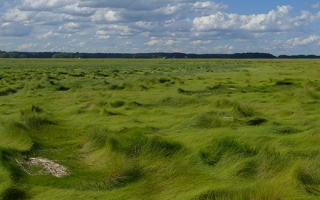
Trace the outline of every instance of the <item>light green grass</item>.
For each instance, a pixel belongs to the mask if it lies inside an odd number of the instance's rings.
[[[318,104],[320,103],[320,60],[284,60],[280,59],[264,60],[174,59],[169,60],[155,59],[151,60],[111,59],[102,60],[42,59],[5,59],[0,62],[0,193],[3,199],[106,199],[288,199],[318,199],[320,195],[319,147],[320,137]],[[71,175],[59,178],[48,175],[28,175],[21,166],[28,157],[45,157],[67,167]]]

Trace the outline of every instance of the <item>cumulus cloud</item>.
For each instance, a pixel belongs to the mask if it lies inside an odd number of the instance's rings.
[[[23,24],[12,22],[6,22],[1,25],[0,31],[0,35],[3,36],[17,37],[26,36],[30,34],[32,30],[32,27],[23,25]]]
[[[316,42],[320,40],[320,36],[318,35],[313,35],[309,36],[309,37],[305,39],[295,38],[290,39],[286,41],[286,44],[294,47],[295,46],[301,46],[311,44]]]
[[[204,45],[209,44],[213,41],[209,40],[205,41],[206,40],[195,40],[194,42],[193,40],[191,44],[196,45]]]
[[[41,40],[42,39],[48,39],[56,36],[59,35],[53,32],[55,31],[51,30],[50,31],[43,34],[38,35],[38,37],[37,38]]]
[[[230,45],[226,45],[222,46],[217,46],[213,47],[215,53],[222,52],[228,52],[228,53],[232,52],[232,51],[234,48],[234,46]]]
[[[155,9],[164,7],[164,5],[174,4],[185,3],[191,3],[195,1],[193,0],[173,0],[175,1],[169,0],[152,0],[148,1],[142,0],[131,0],[129,3],[127,0],[107,1],[97,1],[85,0],[81,0],[81,3],[78,5],[83,7],[100,8],[102,7],[107,8],[125,8],[128,10],[142,11],[151,10],[155,10]]]
[[[162,43],[158,40],[154,39],[150,40],[149,42],[145,43],[146,44],[144,45],[153,46],[157,44],[158,44]]]
[[[313,4],[311,7],[315,9],[320,8],[320,2]]]
[[[19,10],[24,11],[49,11],[55,8],[63,7],[64,6],[70,4],[68,3],[75,1],[73,0],[66,1],[64,0],[49,0],[51,1],[45,0],[20,0]]]
[[[304,16],[310,13],[305,13],[299,17],[295,18],[291,18],[289,14],[292,9],[292,6],[278,6],[277,10],[273,10],[266,14],[251,15],[247,15],[231,14],[219,12],[215,14],[207,16],[199,17],[195,18],[193,22],[195,29],[199,31],[228,30],[236,31],[236,30],[256,32],[277,32],[290,30],[294,29],[300,25],[304,21],[308,21]]]
[[[23,44],[18,47],[19,50],[22,51],[33,49],[33,48],[38,46],[38,45],[33,43],[29,43],[27,44]]]

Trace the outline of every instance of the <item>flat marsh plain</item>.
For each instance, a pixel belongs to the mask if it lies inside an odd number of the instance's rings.
[[[250,59],[205,60],[201,59],[154,59],[150,60],[116,59],[95,60],[49,59],[1,59],[0,64],[0,196],[4,199],[169,199],[237,199],[264,200],[299,199],[320,199],[320,60],[303,59]],[[67,168],[68,175],[60,177],[52,176],[42,163],[30,164],[30,158],[45,158]]]

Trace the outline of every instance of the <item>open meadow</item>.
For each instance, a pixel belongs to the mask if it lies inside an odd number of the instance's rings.
[[[4,199],[84,199],[157,199],[161,200],[182,199],[248,199],[252,200],[313,199],[320,199],[320,60],[310,59],[148,59],[0,59],[0,196]]]

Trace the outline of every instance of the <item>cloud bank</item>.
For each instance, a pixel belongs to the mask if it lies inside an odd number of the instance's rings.
[[[178,51],[188,53],[228,53],[254,51],[282,54],[306,53],[305,47],[308,46],[308,52],[316,53],[319,49],[319,42],[320,32],[317,24],[320,20],[319,3],[312,4],[309,10],[303,10],[297,15],[292,14],[293,7],[289,5],[278,5],[268,12],[259,14],[240,14],[227,12],[231,5],[214,1],[176,0],[152,0],[148,1],[140,0],[97,1],[85,0],[19,0],[15,1],[3,1],[0,5],[0,50],[13,50],[22,49],[30,51],[111,52],[153,52],[162,51],[167,52]]]

